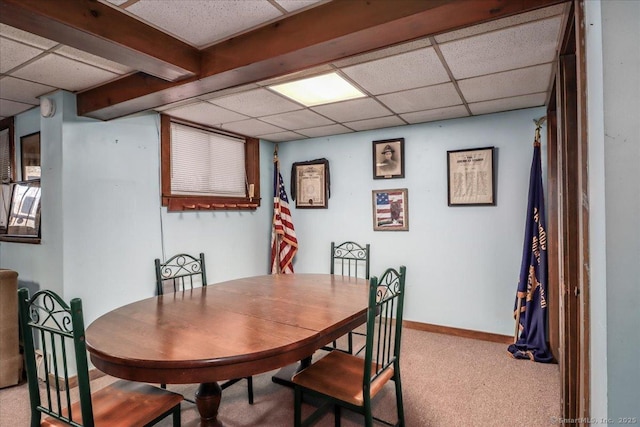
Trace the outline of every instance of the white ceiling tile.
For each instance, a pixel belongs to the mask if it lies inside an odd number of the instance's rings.
[[[306,110],[300,110],[298,111],[288,112],[270,116],[262,117],[261,120],[286,129],[295,130],[327,125],[334,124],[332,121],[312,111]]]
[[[337,67],[343,67],[379,59],[388,57],[430,46],[432,42],[427,38],[425,38],[401,44],[390,47],[377,50],[363,54],[350,57],[334,62],[333,65]]]
[[[547,94],[544,92],[535,94],[499,99],[469,104],[469,107],[473,115],[478,115],[504,111],[541,106],[545,104],[546,100]]]
[[[78,91],[115,79],[118,75],[102,69],[98,68],[54,54],[47,54],[12,74],[23,79],[40,82],[40,83],[71,91]]]
[[[35,107],[33,105],[9,100],[5,99],[0,99],[0,116],[6,117],[13,116],[28,110]]]
[[[256,119],[249,119],[236,122],[227,123],[222,126],[222,128],[228,130],[244,135],[254,135],[275,134],[283,131],[284,129]]]
[[[292,12],[303,8],[321,3],[326,2],[326,0],[274,0],[288,12]]]
[[[91,65],[119,74],[126,74],[135,71],[134,69],[125,65],[114,62],[89,53],[67,46],[62,46],[54,51],[55,53],[69,58],[84,62]]]
[[[425,111],[421,111],[403,114],[400,114],[401,118],[412,124],[457,118],[470,116],[464,105],[455,106],[435,109]]]
[[[0,24],[0,36],[6,37],[25,44],[45,50],[57,45],[58,43],[48,39],[24,31],[4,24]]]
[[[433,48],[425,48],[395,56],[377,60],[345,68],[343,72],[364,89],[375,95],[431,85],[449,81],[448,75]]]
[[[325,64],[320,66],[281,76],[259,82],[256,83],[261,86],[270,86],[278,84],[285,82],[293,81],[313,76],[335,71],[335,69],[330,65]]]
[[[488,32],[524,23],[546,18],[564,13],[565,5],[561,4],[557,4],[549,7],[539,9],[526,13],[514,15],[504,18],[469,27],[463,29],[441,34],[434,37],[437,43],[441,43]]]
[[[303,109],[299,104],[292,102],[264,88],[254,90],[213,99],[207,101],[214,104],[251,117],[256,117]]]
[[[266,134],[262,135],[257,135],[258,138],[273,142],[280,142],[296,140],[305,139],[306,137],[297,133],[290,131],[285,131],[287,132],[282,132]]]
[[[253,83],[245,85],[237,86],[217,91],[212,92],[198,96],[197,99],[204,100],[208,101],[214,99],[233,94],[240,93],[247,91],[251,89],[255,89],[259,88],[258,84]]]
[[[541,65],[479,77],[459,81],[458,84],[463,96],[469,103],[516,96],[541,92],[546,91],[550,83],[550,77],[552,69],[552,64]]]
[[[335,124],[333,125],[316,127],[312,128],[298,130],[297,132],[311,138],[316,137],[335,135],[353,132],[352,130],[346,127],[339,124]]]
[[[440,45],[441,51],[455,79],[461,79],[503,71],[554,61],[561,21],[561,16],[551,18],[451,42]]]
[[[217,41],[221,40],[283,15],[280,11],[266,0],[254,1],[222,0],[213,1],[209,0],[169,1],[157,0],[141,0],[127,7],[127,11],[197,47],[202,47]]]
[[[387,116],[393,113],[372,98],[359,99],[335,103],[323,105],[312,108],[312,110],[332,119],[339,122],[350,121],[354,121],[372,118]]]
[[[22,64],[23,63],[32,59],[43,53],[43,50],[28,46],[10,39],[0,37],[0,51],[2,54],[2,59],[0,62],[0,73],[4,73]]]
[[[379,96],[378,99],[394,112],[399,114],[432,109],[463,104],[461,98],[452,83],[439,84],[441,85],[432,86]]]
[[[56,90],[56,88],[7,76],[0,79],[0,96],[4,99],[6,99],[34,105],[39,105],[39,96],[49,93]]]
[[[175,108],[165,111],[169,115],[198,123],[216,127],[220,127],[221,124],[233,121],[239,121],[248,118],[246,116],[233,112],[203,101],[184,106]]]
[[[361,131],[375,129],[398,126],[407,124],[397,116],[387,116],[389,117],[384,117],[359,121],[344,123],[348,127],[357,131]]]

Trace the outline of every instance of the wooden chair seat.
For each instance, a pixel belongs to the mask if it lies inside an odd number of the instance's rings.
[[[181,395],[146,384],[119,380],[91,394],[91,400],[93,405],[94,427],[137,427],[150,425],[170,414],[183,399]],[[42,419],[41,426],[46,427],[68,427],[67,423],[51,418]],[[76,421],[82,423],[81,409],[79,400],[70,407]]]
[[[292,382],[306,388],[357,406],[364,406],[363,386],[364,359],[335,349],[306,369],[293,376]],[[394,372],[392,366],[381,373],[371,384],[370,394],[373,398],[383,387],[385,383],[393,377]],[[380,369],[380,365],[374,364],[371,369],[371,375],[375,373],[376,369]]]

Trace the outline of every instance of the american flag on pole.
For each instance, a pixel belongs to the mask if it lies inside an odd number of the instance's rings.
[[[298,248],[298,244],[290,211],[289,204],[282,177],[279,171],[278,163],[276,160],[274,170],[274,211],[271,244],[271,258],[272,274],[284,273],[285,274],[294,272],[292,262]]]

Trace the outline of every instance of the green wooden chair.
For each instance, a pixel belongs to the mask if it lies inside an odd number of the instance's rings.
[[[163,263],[159,259],[155,259],[155,263],[157,295],[164,295],[164,291],[167,286],[174,292],[178,292],[193,288],[198,285],[207,286],[205,259],[204,253],[200,253],[198,258],[188,254],[181,253],[173,256]],[[251,376],[248,377],[232,379],[220,384],[221,389],[223,390],[243,379],[247,379],[248,389],[248,400],[251,405],[254,401],[253,386],[253,381]],[[188,402],[195,403],[192,399],[185,398]],[[161,388],[166,388],[166,384],[161,384]]]
[[[157,295],[163,295],[165,287],[169,286],[176,292],[194,288],[194,285],[206,286],[207,283],[204,253],[200,253],[198,258],[188,254],[181,253],[173,256],[163,263],[159,259],[155,259]]]
[[[340,426],[341,407],[364,414],[365,426],[372,427],[374,419],[388,425],[405,426],[400,374],[400,356],[404,292],[406,268],[402,265],[399,270],[387,269],[380,278],[371,277],[370,286],[365,354],[364,358],[338,351],[333,351],[292,377],[294,387],[294,427],[310,426],[322,417],[329,409],[334,408],[335,425]],[[394,380],[398,422],[394,424],[372,417],[372,400],[389,380]],[[302,404],[305,394],[327,402],[316,409],[306,420],[302,421]]]
[[[337,245],[331,241],[331,255],[330,274],[340,274],[344,276],[359,277],[369,280],[370,266],[370,244],[362,245],[352,241],[347,241]],[[347,335],[347,349],[339,348],[337,340],[321,349],[327,351],[338,350],[353,354],[353,336],[365,336],[364,333],[357,331],[350,331]],[[355,354],[359,353],[364,349],[363,345]]]
[[[23,288],[18,291],[20,324],[23,341],[31,411],[31,427],[42,426],[125,426],[136,427],[153,425],[172,414],[174,427],[180,426],[181,419],[180,404],[183,399],[181,395],[146,384],[119,380],[93,393],[90,386],[82,305],[80,298],[72,299],[69,306],[53,291],[41,290],[30,297],[28,289]],[[37,366],[36,342],[38,341],[44,367],[44,389],[41,394]],[[72,402],[71,389],[77,385],[79,400]],[[78,370],[74,378],[73,371]]]

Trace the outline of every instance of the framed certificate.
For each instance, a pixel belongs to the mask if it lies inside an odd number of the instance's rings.
[[[328,161],[323,159],[313,161],[294,163],[293,168],[293,173],[295,184],[294,195],[295,193],[296,208],[328,208]]]
[[[448,206],[469,205],[496,205],[494,171],[494,147],[485,147],[483,148],[447,151],[448,191]]]

